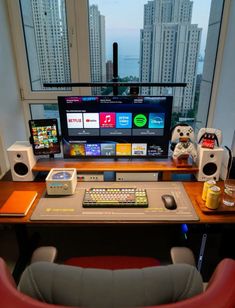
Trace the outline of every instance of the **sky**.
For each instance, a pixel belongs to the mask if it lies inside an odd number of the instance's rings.
[[[106,55],[108,59],[112,59],[112,43],[117,41],[119,48],[119,55],[137,56],[138,58],[140,45],[139,41],[140,37],[140,31],[143,27],[143,18],[144,6],[149,0],[89,0],[89,5],[94,4],[98,5],[100,13],[105,16],[106,38]],[[197,25],[204,30],[202,30],[202,35],[200,53],[204,54],[210,8],[211,0],[193,0],[193,10],[192,23]]]

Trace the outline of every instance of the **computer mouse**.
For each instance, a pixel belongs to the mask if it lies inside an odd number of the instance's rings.
[[[168,210],[173,210],[177,208],[177,205],[174,197],[172,196],[174,195],[170,195],[167,194],[163,195],[161,197],[164,203],[165,208],[170,209]]]

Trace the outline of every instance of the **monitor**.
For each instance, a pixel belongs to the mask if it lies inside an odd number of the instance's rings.
[[[30,139],[33,149],[34,154],[37,155],[48,155],[52,156],[53,155],[61,152],[60,145],[60,140],[58,130],[58,126],[57,119],[36,119],[34,120],[29,120],[30,134],[31,135]]]
[[[170,131],[172,107],[172,96],[68,96],[59,96],[58,102],[60,117],[64,158],[103,158],[107,157],[118,158],[127,157],[144,158],[148,157],[165,158],[168,156],[168,150],[170,135]]]

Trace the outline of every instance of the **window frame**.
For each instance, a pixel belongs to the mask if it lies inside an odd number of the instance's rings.
[[[65,0],[67,20],[69,52],[71,69],[71,82],[90,82],[90,64],[89,41],[88,8],[88,0],[79,0],[79,5],[77,0]],[[58,91],[45,91],[32,91],[31,86],[25,41],[20,6],[20,1],[12,0],[8,0],[8,5],[9,17],[12,34],[14,51],[21,97],[24,104],[30,104],[34,100],[56,100],[58,95],[87,95],[90,91],[85,88],[71,88],[71,91]]]
[[[30,104],[36,103],[43,104],[57,102],[57,96],[72,95],[87,95],[91,94],[91,88],[72,88],[71,91],[32,91],[31,88],[24,34],[21,17],[19,1],[13,0],[7,0],[9,13],[9,17],[12,34],[16,65],[21,98],[23,104],[24,116],[27,123],[31,117],[30,108]],[[69,49],[71,68],[71,82],[90,82],[91,78],[90,69],[89,27],[89,0],[65,0],[66,6],[68,33]],[[222,68],[223,52],[226,41],[227,29],[229,18],[229,12],[231,5],[231,0],[224,0],[224,9],[222,14],[221,29],[217,47],[218,49],[214,70],[214,77],[212,82],[212,86],[209,103],[206,126],[212,126],[217,99],[218,86],[220,79],[220,73]]]
[[[212,127],[213,125],[214,118],[217,101],[218,90],[219,86],[221,73],[223,62],[223,57],[227,36],[228,26],[230,14],[231,4],[231,0],[224,0],[224,5],[221,20],[220,32],[217,47],[217,52],[214,69],[214,76],[212,82],[212,88],[211,90],[209,103],[206,123],[206,127]]]

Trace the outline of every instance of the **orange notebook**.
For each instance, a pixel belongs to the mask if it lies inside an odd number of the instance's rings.
[[[0,216],[26,216],[37,195],[37,191],[14,191],[0,209]]]

